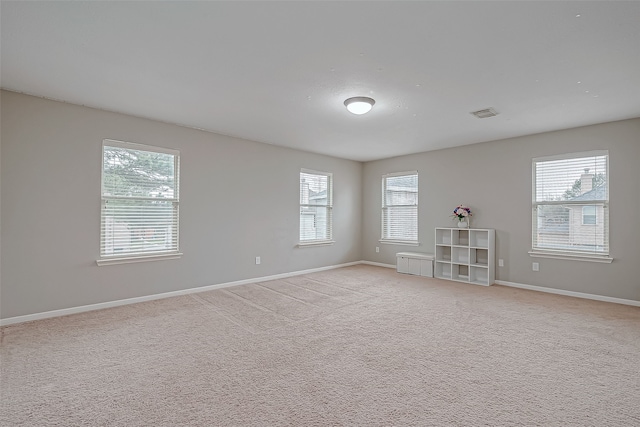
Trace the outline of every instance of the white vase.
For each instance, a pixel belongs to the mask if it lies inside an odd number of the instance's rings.
[[[464,220],[465,221],[459,221],[458,224],[458,228],[468,228],[469,226],[469,225],[468,221]]]

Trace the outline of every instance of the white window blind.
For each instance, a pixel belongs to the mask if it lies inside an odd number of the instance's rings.
[[[332,174],[330,173],[307,170],[303,169],[300,173],[300,232],[299,234],[300,242],[307,243],[317,243],[330,242],[332,239]]]
[[[418,242],[418,174],[416,170],[412,172],[404,172],[384,175],[382,179],[382,240],[412,243]]]
[[[532,253],[539,252],[562,255],[594,257],[604,257],[609,255],[609,221],[608,208],[609,204],[608,151],[594,151],[596,152],[578,153],[560,156],[533,159]]]
[[[101,227],[100,252],[101,258],[124,258],[178,253],[179,169],[179,151],[117,141],[105,140],[103,144]]]

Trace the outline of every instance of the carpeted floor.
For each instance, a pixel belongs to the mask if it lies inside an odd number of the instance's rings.
[[[521,426],[640,426],[640,308],[558,296],[498,286],[483,287],[398,274],[390,269],[361,265],[340,269],[69,316],[3,327],[0,355],[0,426]]]

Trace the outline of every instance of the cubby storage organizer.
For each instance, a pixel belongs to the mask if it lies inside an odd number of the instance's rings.
[[[435,254],[434,277],[479,285],[490,286],[495,280],[495,229],[490,229],[435,228]]]

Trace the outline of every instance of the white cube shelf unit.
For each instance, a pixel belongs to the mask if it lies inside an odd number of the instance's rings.
[[[487,286],[493,284],[495,280],[495,229],[490,229],[437,228],[435,228],[435,254],[434,277]]]

